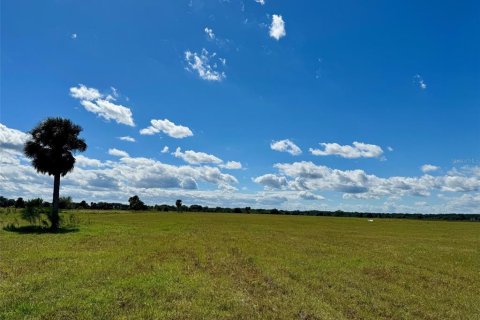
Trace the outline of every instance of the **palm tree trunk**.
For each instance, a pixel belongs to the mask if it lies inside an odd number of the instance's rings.
[[[54,188],[53,193],[52,210],[50,218],[51,225],[51,229],[54,230],[58,230],[60,221],[59,216],[59,201],[60,179],[60,174],[58,173],[54,175]]]

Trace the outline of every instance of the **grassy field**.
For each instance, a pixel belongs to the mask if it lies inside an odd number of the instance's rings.
[[[376,220],[370,223],[366,219],[293,216],[175,213],[80,213],[79,231],[60,234],[25,234],[0,230],[0,319],[480,319],[480,224],[465,222],[440,222],[409,220]],[[4,223],[13,219],[14,213],[0,216]]]

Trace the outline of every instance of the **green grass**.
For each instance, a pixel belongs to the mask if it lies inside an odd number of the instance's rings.
[[[24,234],[0,230],[0,319],[480,319],[480,223],[377,219],[371,223],[367,219],[293,216],[175,213],[110,213],[78,213],[81,222],[78,231],[59,234]],[[14,214],[0,214],[3,224],[13,219]]]

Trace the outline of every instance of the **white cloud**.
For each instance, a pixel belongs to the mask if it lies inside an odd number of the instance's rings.
[[[135,138],[128,136],[123,136],[118,138],[123,141],[134,142],[136,141]]]
[[[219,64],[211,60],[217,59],[222,64],[220,65],[224,66],[223,60],[219,60],[222,58],[216,58],[216,53],[210,54],[206,49],[202,49],[201,53],[199,55],[198,53],[189,51],[190,50],[185,51],[185,60],[187,64],[186,69],[191,72],[196,72],[201,79],[209,81],[221,81],[226,77],[225,72],[218,70]]]
[[[433,165],[429,164],[425,164],[421,166],[421,168],[422,172],[426,173],[427,172],[436,171],[440,169],[440,167],[438,166]]]
[[[135,126],[130,108],[110,102],[111,99],[108,95],[106,99],[96,88],[89,88],[81,84],[77,87],[70,87],[70,95],[75,98],[79,99],[82,106],[88,111],[94,113],[107,120],[114,120],[118,123],[131,126]]]
[[[21,131],[14,129],[8,127],[0,123],[0,145],[1,149],[12,149],[18,151],[22,151],[25,143],[28,139],[30,135]]]
[[[265,0],[254,0],[255,2],[261,4],[261,5],[265,5]]]
[[[324,200],[325,198],[323,196],[317,195],[307,191],[302,191],[298,193],[298,197],[305,200]]]
[[[254,182],[262,185],[268,189],[280,189],[287,186],[287,179],[283,176],[279,176],[272,174],[267,174],[260,176],[253,179]]]
[[[94,159],[86,157],[83,155],[76,155],[75,157],[76,161],[75,162],[75,166],[82,167],[82,168],[89,167],[102,167],[106,165],[101,161],[97,159]]]
[[[75,200],[120,202],[125,203],[132,194],[137,194],[147,203],[174,203],[179,196],[187,204],[196,204],[214,206],[279,208],[294,210],[335,210],[373,212],[477,213],[480,206],[480,166],[453,168],[443,175],[433,176],[428,174],[412,177],[397,176],[387,177],[379,177],[361,170],[340,170],[307,162],[281,163],[274,165],[277,172],[264,175],[252,180],[265,186],[265,191],[257,192],[235,192],[238,181],[235,176],[222,172],[218,166],[200,165],[170,165],[153,159],[143,158],[122,157],[104,161],[77,154],[75,169],[62,179],[61,195],[70,195]],[[52,176],[38,174],[19,150],[18,146],[22,146],[22,132],[0,125],[0,135],[2,143],[0,150],[0,183],[1,195],[12,198],[20,197],[29,198],[40,197],[51,200]],[[332,201],[310,201],[322,200],[321,191],[340,192],[343,199]],[[382,199],[386,201],[369,201],[369,199]],[[5,149],[5,140],[10,147]],[[9,133],[6,139],[5,131]]]
[[[205,27],[204,31],[208,37],[208,38],[212,40],[215,39],[215,35],[212,29],[207,27]]]
[[[234,170],[242,169],[242,164],[240,162],[234,161],[229,161],[225,164],[219,165],[219,167],[227,169]]]
[[[390,146],[387,147],[388,151],[392,152],[395,150]]]
[[[285,203],[289,201],[289,198],[283,195],[279,194],[265,192],[263,193],[259,193],[256,198],[255,201],[261,206],[273,207],[280,206]]]
[[[112,94],[115,99],[114,99],[115,101],[117,97],[118,98],[120,95],[118,92],[118,91],[115,87],[111,86],[110,89],[112,90]]]
[[[358,142],[353,142],[353,146],[347,145],[340,145],[336,143],[320,143],[324,148],[324,150],[310,148],[309,151],[314,155],[321,156],[336,155],[345,158],[379,158],[383,154],[383,150],[380,146]]]
[[[152,135],[157,133],[162,132],[173,138],[179,138],[179,139],[191,136],[193,136],[192,132],[187,126],[177,125],[167,119],[161,120],[151,119],[151,126],[140,130],[140,134],[145,135]]]
[[[70,95],[75,98],[80,100],[84,100],[91,101],[102,98],[103,96],[97,89],[93,88],[89,88],[82,84],[78,84],[80,85],[77,87],[71,87],[70,90]]]
[[[272,142],[270,146],[272,150],[273,150],[281,152],[287,152],[291,154],[292,155],[300,155],[302,152],[300,148],[294,143],[288,139],[284,139],[286,140],[274,141]]]
[[[203,152],[197,152],[190,150],[184,151],[186,152],[181,152],[181,148],[179,147],[178,147],[175,152],[172,153],[173,156],[183,159],[185,161],[190,164],[197,164],[208,163],[219,164],[223,162],[221,159],[213,155],[208,154]]]
[[[311,162],[302,161],[293,163],[280,163],[273,166],[278,169],[279,174],[268,174],[255,178],[254,182],[264,185],[266,189],[279,188],[291,190],[304,191],[326,190],[344,193],[344,199],[365,199],[386,197],[419,196],[425,197],[430,195],[432,191],[459,192],[474,192],[480,190],[480,168],[464,168],[460,170],[451,170],[446,176],[438,176],[424,175],[420,177],[402,177],[396,176],[384,178],[369,174],[362,170],[340,170],[316,165]]]
[[[78,35],[76,33],[72,33],[71,35],[71,39],[77,39]]]
[[[168,153],[169,151],[169,147],[168,146],[164,146],[162,150],[161,149],[161,153]]]
[[[120,157],[129,157],[129,154],[126,152],[125,151],[114,148],[112,148],[108,150],[108,154],[113,156]]]
[[[422,76],[418,74],[417,73],[414,77],[414,81],[419,87],[419,88],[423,90],[427,89],[427,85],[424,80]]]
[[[278,40],[286,35],[285,27],[285,23],[281,15],[272,14],[272,20],[269,31],[270,37],[274,38]]]

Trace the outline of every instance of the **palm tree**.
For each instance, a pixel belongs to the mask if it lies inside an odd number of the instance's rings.
[[[59,228],[60,220],[58,212],[59,208],[59,200],[60,176],[64,176],[74,169],[75,159],[72,153],[78,151],[82,152],[86,150],[87,146],[84,140],[78,136],[82,129],[80,126],[73,123],[68,119],[60,118],[47,118],[30,131],[31,137],[25,144],[24,149],[24,153],[26,157],[31,158],[33,167],[39,172],[45,174],[54,175],[54,184],[52,210],[49,219],[51,223],[51,229],[56,230]]]
[[[177,208],[177,211],[180,212],[182,205],[182,200],[176,200],[176,203],[175,204]]]

